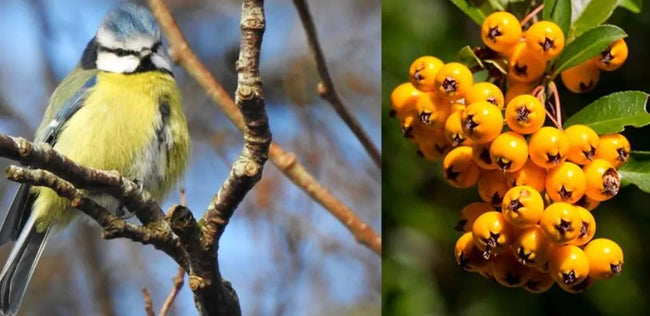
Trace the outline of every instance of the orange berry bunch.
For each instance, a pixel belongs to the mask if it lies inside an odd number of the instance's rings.
[[[500,55],[508,58],[506,98],[498,86],[489,82],[474,83],[472,72],[463,64],[452,62],[446,64],[436,57],[424,56],[414,60],[409,70],[410,81],[397,86],[391,94],[391,114],[399,120],[403,135],[417,145],[419,154],[432,161],[442,158],[442,174],[449,184],[457,188],[468,188],[476,185],[482,202],[471,203],[461,210],[461,219],[455,229],[465,233],[456,242],[455,257],[462,269],[479,273],[509,287],[521,286],[533,293],[545,292],[555,283],[568,292],[577,293],[587,289],[596,280],[606,279],[620,273],[623,263],[623,252],[615,242],[604,238],[593,239],[596,231],[596,222],[591,212],[599,203],[615,196],[620,189],[620,178],[617,169],[627,161],[630,151],[629,141],[621,134],[599,135],[587,125],[572,125],[565,130],[545,125],[547,112],[544,103],[530,93],[531,82],[538,82],[544,74],[547,62],[559,55],[564,46],[564,35],[557,25],[549,21],[536,22],[524,33],[517,18],[506,12],[495,12],[485,19],[481,32],[485,45]],[[618,40],[604,53],[590,60],[590,65],[620,64],[621,50]]]
[[[590,59],[578,65],[561,72],[561,79],[566,88],[572,92],[577,93],[582,93],[590,91],[596,86],[600,76],[600,70],[609,71],[613,71],[619,68],[625,61],[628,55],[628,49],[627,45],[623,39],[619,39],[611,44],[604,51]]]

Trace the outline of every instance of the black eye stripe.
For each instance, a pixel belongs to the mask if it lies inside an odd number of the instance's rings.
[[[136,55],[140,54],[136,51],[132,50],[127,50],[119,48],[115,49],[102,46],[99,46],[99,50],[103,52],[109,52],[121,57],[129,55]]]
[[[160,42],[156,42],[152,47],[152,49],[151,47],[152,52],[157,52],[160,47],[161,47],[162,43]]]
[[[120,57],[126,56],[129,55],[139,56],[140,52],[133,50],[128,50],[120,48],[110,48],[103,46],[98,46],[99,51],[112,53]],[[163,44],[159,41],[154,44],[151,48],[151,52],[157,52],[158,50],[162,45]]]

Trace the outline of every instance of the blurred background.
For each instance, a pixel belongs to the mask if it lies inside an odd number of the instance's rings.
[[[220,267],[225,278],[231,281],[239,296],[243,315],[376,315],[380,312],[381,264],[378,256],[356,242],[351,234],[333,217],[290,182],[269,161],[261,181],[247,197],[233,217],[220,243]],[[261,71],[274,141],[295,154],[311,173],[374,228],[380,230],[381,175],[360,144],[328,104],[316,94],[318,75],[293,3],[288,0],[266,1],[267,27],[262,48]],[[121,240],[103,241],[97,228],[82,219],[50,240],[20,311],[24,315],[144,315],[144,301],[140,290],[147,287],[157,311],[170,291],[177,268],[172,260],[152,247]],[[119,1],[47,0],[5,0],[0,3],[0,132],[31,138],[53,89],[76,64],[86,44],[93,36],[102,18]],[[353,0],[349,1],[309,1],[324,51],[337,88],[346,104],[377,145],[381,142],[380,4],[380,0]],[[184,181],[189,206],[199,218],[242,148],[242,137],[204,92],[181,68],[174,68],[181,91],[193,140],[193,157]],[[195,1],[167,0],[170,9],[197,55],[232,95],[236,86],[235,62],[239,46],[239,25],[241,1]],[[186,283],[175,302],[173,315],[196,314],[191,293]],[[0,179],[0,207],[8,207],[16,185]],[[180,202],[176,191],[162,207]],[[0,248],[0,263],[9,254],[10,246]],[[0,159],[0,168],[4,169],[10,161]]]
[[[454,189],[446,184],[440,173],[440,162],[433,163],[416,156],[414,145],[400,135],[398,121],[388,118],[389,98],[392,89],[400,83],[408,81],[408,68],[413,60],[422,55],[435,55],[445,62],[456,61],[458,52],[464,45],[481,46],[480,28],[449,1],[414,1],[382,0],[382,66],[383,142],[384,154],[382,219],[384,236],[383,285],[383,306],[385,314],[390,315],[644,315],[650,314],[650,272],[650,257],[647,250],[650,243],[650,214],[647,207],[650,196],[635,187],[626,187],[612,200],[602,203],[593,213],[597,222],[596,236],[611,238],[620,244],[625,254],[625,263],[622,275],[607,281],[597,282],[583,294],[566,294],[556,286],[542,295],[531,294],[520,288],[506,288],[475,273],[466,272],[456,265],[453,255],[454,245],[460,234],[454,230],[461,208],[471,202],[480,201],[475,187],[464,190]],[[617,8],[608,22],[623,28],[628,34],[629,57],[626,63],[616,72],[602,73],[595,91],[584,95],[575,95],[560,87],[560,94],[565,118],[603,95],[622,90],[635,90],[650,91],[649,52],[650,16],[647,6],[641,14],[634,14],[622,8]],[[650,151],[650,139],[646,136],[650,129],[650,128],[626,130],[623,134],[631,141],[633,149]]]

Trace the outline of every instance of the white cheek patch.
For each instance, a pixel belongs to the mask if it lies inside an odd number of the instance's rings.
[[[138,57],[130,55],[124,56],[118,56],[113,53],[107,52],[99,52],[97,58],[96,64],[98,69],[102,71],[117,73],[130,73],[134,71],[139,65],[140,61]]]
[[[159,53],[155,53],[151,55],[151,60],[154,65],[156,68],[161,69],[167,70],[171,72],[171,65],[169,60],[166,56],[162,55]]]

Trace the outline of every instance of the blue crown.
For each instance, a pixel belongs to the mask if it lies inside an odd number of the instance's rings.
[[[141,6],[134,3],[125,3],[112,11],[107,15],[101,25],[101,28],[108,31],[119,41],[127,41],[131,38],[142,36],[150,37],[157,39],[161,39],[161,32],[155,19],[147,8]]]

